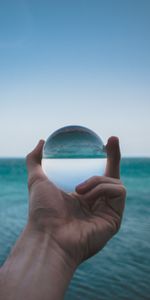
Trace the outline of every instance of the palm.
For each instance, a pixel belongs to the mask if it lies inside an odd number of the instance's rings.
[[[121,219],[121,215],[116,212],[114,208],[110,207],[105,197],[98,197],[94,199],[92,204],[87,202],[85,196],[84,199],[81,195],[73,194],[66,198],[65,196],[66,203],[66,207],[69,200],[68,216],[69,222],[66,218],[66,223],[64,219],[63,226],[59,227],[59,230],[57,231],[59,243],[63,249],[70,253],[74,253],[74,258],[79,262],[84,260],[91,256],[100,250],[112,236],[116,233],[119,228],[120,223]]]
[[[40,165],[41,157],[42,145],[38,147],[29,155],[28,159],[30,198],[30,219],[34,221],[38,229],[46,231],[53,237],[56,243],[78,263],[91,256],[102,248],[106,243],[117,231],[120,225],[124,205],[125,191],[121,183],[118,179],[114,179],[109,177],[119,178],[119,166],[120,156],[118,142],[115,140],[116,146],[114,146],[107,144],[107,152],[110,158],[107,160],[106,177],[94,177],[89,180],[85,186],[78,187],[75,193],[67,194],[60,190],[51,182],[47,178],[44,174]]]
[[[115,210],[115,207],[110,207],[107,197],[103,195],[95,197],[94,193],[89,199],[88,193],[81,195],[77,193],[66,194],[65,192],[59,190],[52,183],[45,179],[32,186],[30,201],[30,216],[35,219],[39,220],[38,228],[45,230],[44,226],[46,225],[46,229],[50,233],[53,227],[53,236],[55,240],[64,251],[69,252],[78,263],[83,260],[91,256],[103,247],[116,231],[119,226],[121,217]],[[33,200],[36,199],[36,202]]]

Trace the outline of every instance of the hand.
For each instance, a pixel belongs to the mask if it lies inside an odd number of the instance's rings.
[[[125,189],[120,180],[119,179],[119,172],[120,156],[119,143],[117,138],[111,136],[106,146],[108,156],[105,176],[98,176],[90,178],[84,183],[76,187],[76,192],[68,194],[58,188],[51,182],[48,179],[42,170],[41,163],[42,150],[44,141],[40,141],[36,148],[27,156],[28,178],[29,191],[30,195],[29,206],[29,222],[30,226],[34,231],[49,235],[55,246],[56,251],[61,251],[67,259],[69,258],[76,266],[89,257],[101,250],[107,242],[119,229],[121,222],[125,199]]]

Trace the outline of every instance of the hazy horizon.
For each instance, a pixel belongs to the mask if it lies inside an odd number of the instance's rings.
[[[149,160],[150,156],[135,156],[137,155],[133,156],[129,156],[125,155],[120,158],[122,159],[126,158],[131,159],[135,159],[133,158],[137,159],[135,158],[139,159],[137,158],[141,159],[144,158],[142,159],[147,159],[148,158]],[[26,159],[26,157],[24,156],[0,156],[0,159]],[[83,157],[82,159],[84,159]]]

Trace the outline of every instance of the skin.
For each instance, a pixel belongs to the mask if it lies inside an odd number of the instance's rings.
[[[119,178],[120,160],[119,138],[111,137],[106,146],[108,156],[105,176],[96,176],[89,179],[85,182],[76,187],[76,191],[72,193],[68,194],[56,187],[46,176],[43,172],[41,165],[42,151],[44,141],[41,140],[34,150],[27,156],[28,179],[29,195],[29,215],[27,224],[23,232],[1,270],[1,288],[0,297],[4,300],[16,300],[29,298],[27,300],[58,300],[63,299],[66,290],[74,272],[78,265],[102,249],[105,245],[120,228],[125,201],[125,197],[126,191]]]

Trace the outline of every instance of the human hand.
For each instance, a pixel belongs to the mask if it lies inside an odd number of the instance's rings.
[[[29,222],[30,228],[36,232],[48,235],[50,238],[55,250],[62,253],[66,259],[66,261],[70,260],[72,264],[77,265],[102,249],[109,239],[118,231],[121,222],[125,199],[125,189],[119,178],[120,152],[118,139],[114,137],[110,137],[106,146],[108,156],[105,176],[96,176],[89,179],[84,183],[77,187],[75,192],[68,194],[58,188],[51,182],[48,179],[44,173],[41,166],[42,150],[44,141],[40,141],[36,148],[27,156],[28,177],[29,191],[30,196],[29,205]]]

